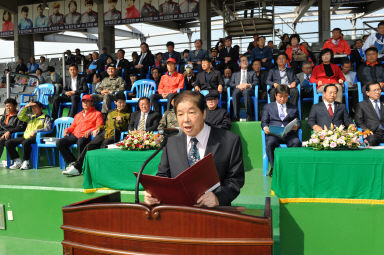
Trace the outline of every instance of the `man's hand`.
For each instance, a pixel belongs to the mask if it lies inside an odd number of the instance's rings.
[[[92,135],[95,136],[98,134],[99,134],[100,130],[98,129],[94,130],[92,133]]]
[[[319,125],[315,125],[312,127],[315,132],[321,132],[323,130]]]
[[[8,130],[7,132],[3,134],[2,138],[5,138],[3,139],[8,140],[10,137],[11,134]]]
[[[344,81],[341,79],[338,80],[339,84],[344,84]]]
[[[167,98],[167,97],[169,93],[162,93],[162,95],[163,99]]]
[[[30,102],[24,107],[31,107],[36,105],[36,103],[34,102]]]
[[[265,134],[269,135],[270,133],[269,127],[267,126],[263,128],[263,129],[265,133]]]
[[[290,84],[290,88],[295,88],[297,86],[296,82],[293,82]]]
[[[204,194],[197,200],[197,202],[196,206],[201,207],[205,206],[208,207],[214,207],[219,205],[219,203],[218,199],[214,193],[213,192],[209,192]]]
[[[293,131],[297,131],[298,129],[298,125],[297,124],[293,127],[292,128]]]
[[[195,91],[199,91],[198,92],[200,91],[200,87],[199,86],[195,86]]]
[[[118,116],[114,119],[118,122],[120,122],[122,120],[121,116]]]
[[[221,94],[223,91],[223,87],[224,86],[220,85],[218,87],[218,92]]]
[[[225,63],[229,63],[227,62],[231,61],[231,57],[225,57]]]
[[[275,87],[276,89],[279,84],[278,83],[274,83],[273,85],[274,89]]]
[[[384,85],[384,82],[379,82],[380,85],[383,89]]]
[[[143,67],[143,65],[142,64],[138,64],[135,66],[133,66],[137,69],[139,69]]]
[[[148,205],[151,205],[160,204],[160,201],[157,199],[151,196],[151,194],[145,191],[144,192],[144,203]]]
[[[89,130],[85,132],[83,137],[86,138],[87,138],[91,135],[92,131]]]
[[[262,61],[263,63],[267,62],[267,58],[263,58]]]
[[[67,136],[68,134],[68,130],[66,129],[64,129],[63,134],[63,136]]]
[[[68,91],[64,93],[66,94],[64,95],[71,97],[69,96],[75,95],[75,92],[73,91]]]

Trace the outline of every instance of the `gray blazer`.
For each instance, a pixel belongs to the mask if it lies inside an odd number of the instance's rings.
[[[256,73],[253,71],[251,71],[247,70],[247,83],[251,84],[253,89],[259,82]],[[234,73],[231,78],[230,86],[234,89],[236,88],[236,86],[240,84],[241,76],[241,71]]]
[[[221,186],[214,190],[213,192],[217,197],[221,206],[225,205],[230,205],[233,200],[239,195],[240,189],[244,184],[244,168],[241,142],[239,136],[227,130],[211,127],[211,131],[208,140],[205,156],[212,153],[221,183]],[[189,167],[187,155],[187,138],[185,134],[180,135],[182,136],[176,136],[170,137],[167,144],[163,150],[161,161],[158,168],[157,176],[169,177],[173,178],[185,170]]]

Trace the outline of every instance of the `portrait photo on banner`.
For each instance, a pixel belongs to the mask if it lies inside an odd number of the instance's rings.
[[[7,10],[3,9],[0,9],[0,11],[2,19],[2,28],[1,32],[10,32],[14,30],[14,18],[12,14]]]

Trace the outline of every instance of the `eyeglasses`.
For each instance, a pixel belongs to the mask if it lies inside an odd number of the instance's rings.
[[[383,90],[379,89],[375,89],[371,91],[375,92],[381,92]]]

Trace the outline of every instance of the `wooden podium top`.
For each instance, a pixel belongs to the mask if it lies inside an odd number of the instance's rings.
[[[120,203],[120,191],[63,207],[63,223],[62,228],[64,232],[63,250],[65,255],[96,254],[235,254],[272,254],[272,247],[273,243],[271,210],[269,197],[266,200],[266,206],[263,212],[259,210],[245,210],[241,207],[224,207],[212,209],[207,209],[194,207],[163,205],[152,207],[142,204]],[[250,212],[261,216],[253,216],[245,214]]]

